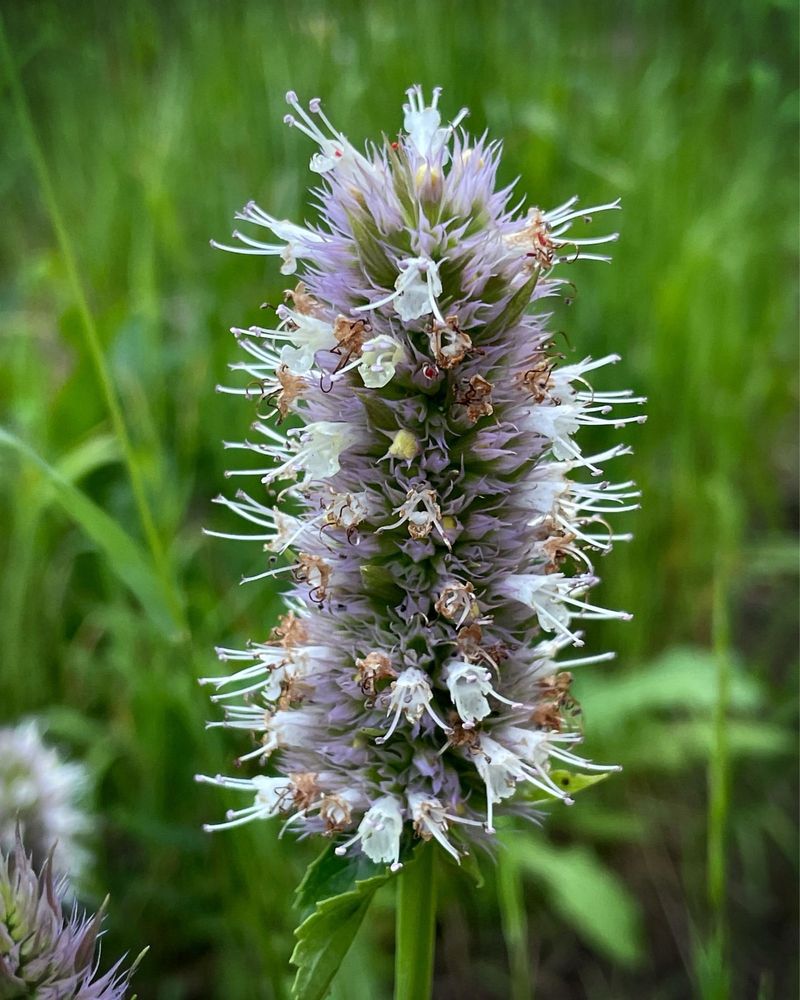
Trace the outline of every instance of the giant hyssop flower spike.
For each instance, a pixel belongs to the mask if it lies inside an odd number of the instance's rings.
[[[18,828],[13,849],[0,851],[0,996],[10,998],[36,997],[42,1000],[122,1000],[129,995],[129,981],[144,953],[140,955],[129,969],[123,970],[121,959],[102,975],[98,968],[98,940],[104,916],[105,904],[92,916],[81,914],[73,902],[70,912],[65,912],[65,898],[69,896],[65,877],[54,877],[52,852],[38,866],[26,852]]]
[[[13,852],[18,828],[37,867],[50,855],[50,865],[56,877],[69,875],[72,885],[80,885],[89,861],[86,842],[93,825],[86,808],[90,783],[88,771],[80,764],[63,760],[58,751],[45,743],[38,724],[30,719],[13,726],[0,727],[0,852]]]
[[[569,285],[558,270],[579,260],[610,260],[596,249],[618,235],[574,236],[573,227],[619,209],[618,200],[581,210],[574,197],[552,211],[511,207],[511,188],[495,187],[501,146],[458,127],[466,111],[443,123],[436,89],[430,105],[415,86],[408,91],[402,133],[358,152],[327,118],[318,98],[304,108],[292,91],[286,121],[317,144],[310,166],[319,176],[320,221],[300,226],[271,216],[251,202],[236,217],[269,234],[265,239],[236,230],[234,252],[279,257],[283,274],[301,272],[271,326],[233,330],[247,358],[232,367],[244,375],[233,391],[258,404],[251,439],[227,445],[255,459],[227,473],[251,484],[219,502],[249,522],[249,534],[212,533],[256,541],[252,579],[287,582],[287,612],[276,629],[241,649],[217,650],[232,672],[204,679],[226,714],[215,724],[255,735],[239,760],[250,766],[238,777],[198,777],[244,797],[213,830],[278,816],[293,833],[332,836],[338,853],[358,852],[395,870],[412,838],[434,839],[456,859],[494,831],[495,816],[502,808],[532,815],[543,800],[572,802],[553,769],[615,770],[586,760],[575,751],[582,737],[565,667],[605,660],[608,654],[556,660],[565,647],[583,645],[580,621],[629,617],[594,603],[587,595],[597,582],[592,558],[628,536],[613,533],[608,515],[639,506],[632,482],[604,479],[601,466],[628,453],[621,444],[587,455],[574,437],[581,427],[641,422],[641,399],[626,391],[594,391],[588,379],[619,356],[565,362],[536,303]]]

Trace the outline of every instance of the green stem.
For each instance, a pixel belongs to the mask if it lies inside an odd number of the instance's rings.
[[[528,940],[528,925],[524,902],[520,873],[515,862],[508,855],[499,857],[497,869],[497,889],[502,928],[509,959],[511,987],[510,1000],[533,1000],[534,988],[531,977]]]
[[[712,925],[709,947],[711,969],[707,995],[715,1000],[727,1000],[730,994],[730,984],[728,980],[728,938],[726,912],[727,829],[728,824],[730,781],[727,725],[730,696],[730,678],[729,625],[727,603],[727,574],[724,566],[718,566],[715,574],[712,619],[713,642],[716,664],[717,697],[714,708],[713,731],[708,780],[709,784],[707,876],[707,889]]]
[[[435,845],[424,842],[416,851],[414,860],[403,869],[398,881],[396,912],[395,976],[394,1000],[427,1000],[431,998],[435,945],[436,895]]]
[[[57,199],[51,175],[36,133],[28,104],[8,41],[4,21],[0,15],[0,54],[5,65],[12,97],[23,133],[28,145],[34,169],[65,265],[69,284],[79,313],[87,351],[92,362],[111,420],[114,432],[120,444],[130,479],[132,492],[147,543],[157,572],[164,584],[176,621],[183,623],[183,610],[173,582],[166,551],[158,533],[119,398],[106,362],[101,339],[80,278],[75,254]]]
[[[712,740],[708,774],[707,891],[711,925],[706,951],[707,976],[703,993],[708,1000],[728,1000],[731,994],[729,939],[727,916],[727,844],[730,806],[730,758],[728,740],[728,719],[730,707],[731,653],[729,594],[733,576],[732,561],[737,535],[737,526],[731,517],[735,506],[722,485],[717,483],[713,496],[716,502],[718,523],[718,548],[713,580],[712,639],[716,665],[716,698],[713,716]]]

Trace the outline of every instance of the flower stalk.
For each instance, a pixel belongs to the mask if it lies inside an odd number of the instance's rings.
[[[437,889],[436,853],[432,845],[423,843],[418,847],[414,861],[405,868],[397,883],[394,1000],[427,1000],[432,994],[435,947]]]

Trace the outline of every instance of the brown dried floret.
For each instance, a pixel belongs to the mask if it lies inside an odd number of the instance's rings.
[[[476,423],[481,417],[490,415],[494,412],[491,398],[493,385],[481,375],[477,374],[471,377],[465,385],[463,383],[455,398],[456,403],[467,407],[467,416],[471,423]]]
[[[289,365],[281,364],[276,371],[276,376],[280,385],[280,389],[273,393],[274,402],[282,421],[287,416],[293,402],[302,396],[307,387],[306,379],[291,372]]]
[[[480,724],[466,729],[457,712],[450,712],[447,719],[450,730],[447,741],[447,747],[465,748],[468,752],[477,753],[480,742]]]
[[[317,774],[313,772],[296,772],[288,775],[293,787],[292,791],[293,803],[297,809],[307,809],[316,801],[318,794]]]
[[[558,530],[541,545],[548,560],[544,567],[545,573],[553,573],[559,571],[566,559],[575,552],[574,545],[577,536],[573,533]]]
[[[312,687],[301,678],[294,675],[284,676],[284,678],[281,683],[281,691],[278,702],[278,706],[282,711],[301,704],[306,697],[312,692]]]
[[[352,356],[358,357],[361,353],[364,341],[368,339],[372,328],[366,319],[352,319],[340,314],[335,319],[333,331],[337,344],[336,351],[342,355],[341,365],[345,364]]]
[[[395,679],[398,672],[392,667],[390,659],[385,653],[376,650],[370,652],[365,658],[357,658],[355,662],[357,669],[356,679],[364,696],[371,700],[375,698],[378,692],[378,686],[380,682]]]
[[[270,634],[269,642],[274,645],[281,645],[286,649],[290,649],[307,641],[308,636],[305,624],[291,611],[279,617],[279,624],[273,628]]]
[[[294,579],[300,583],[308,583],[310,590],[309,596],[315,603],[322,603],[327,595],[327,590],[331,572],[331,566],[321,557],[301,552],[298,557],[298,561],[294,569]]]
[[[304,283],[300,280],[293,290],[288,289],[284,291],[284,296],[286,301],[290,301],[297,312],[304,315],[317,316],[322,312],[320,302],[306,290]]]
[[[529,209],[526,226],[518,232],[507,238],[507,244],[525,249],[531,268],[539,268],[546,271],[550,270],[558,261],[558,248],[551,237],[549,227],[544,215],[539,208],[533,207]]]
[[[577,719],[581,714],[581,707],[571,693],[572,675],[569,671],[563,671],[538,681],[539,699],[536,707],[531,715],[530,720],[537,728],[558,731],[563,730],[565,713]]]
[[[453,581],[446,584],[442,589],[435,603],[435,610],[444,617],[450,620],[460,619],[460,624],[469,617],[473,619],[479,618],[479,610],[477,602],[474,598],[474,586],[470,583],[463,584],[457,581]]]
[[[523,372],[518,377],[523,388],[528,391],[535,402],[540,404],[546,402],[550,397],[550,391],[552,387],[552,373],[555,366],[553,362],[545,358]]]
[[[432,329],[429,334],[430,349],[439,367],[446,370],[454,367],[460,363],[472,348],[471,337],[459,328],[457,316],[448,316],[444,324],[434,322]]]
[[[499,642],[489,646],[482,645],[482,628],[476,623],[472,623],[459,629],[456,638],[456,645],[459,653],[465,660],[476,663],[480,661],[486,662],[492,667],[496,668],[499,663],[507,659],[509,655],[508,649],[504,643]]]
[[[344,797],[336,794],[325,794],[322,799],[319,814],[325,825],[325,835],[332,835],[346,829],[351,825],[352,813],[350,806]]]

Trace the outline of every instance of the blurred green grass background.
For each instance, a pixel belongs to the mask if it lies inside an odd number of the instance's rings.
[[[236,353],[227,327],[256,322],[261,301],[277,301],[283,283],[269,261],[216,254],[207,238],[227,236],[233,212],[252,196],[279,217],[304,218],[310,147],[281,123],[285,90],[323,97],[329,114],[355,143],[398,129],[405,86],[442,84],[446,112],[471,107],[470,128],[505,138],[504,177],[545,207],[578,193],[589,203],[623,196],[622,237],[612,266],[575,265],[576,302],[556,316],[577,356],[619,351],[612,387],[631,386],[649,396],[649,423],[627,435],[636,451],[627,468],[644,489],[644,507],[626,523],[637,535],[601,565],[603,601],[635,612],[635,622],[592,628],[590,646],[619,650],[616,664],[588,668],[576,680],[593,757],[622,762],[626,771],[555,814],[545,830],[512,837],[481,891],[450,870],[441,905],[435,996],[490,998],[552,998],[788,997],[796,994],[796,449],[796,11],[790,2],[392,2],[50,3],[3,3],[7,47],[0,108],[2,227],[0,231],[0,524],[0,723],[37,714],[55,743],[93,769],[98,829],[93,893],[113,895],[107,955],[152,946],[136,980],[141,998],[283,998],[289,994],[293,888],[315,847],[277,840],[273,827],[253,826],[208,839],[199,826],[222,811],[218,794],[192,784],[192,774],[226,769],[235,744],[202,728],[211,711],[194,678],[209,672],[214,644],[263,635],[278,611],[275,593],[236,585],[256,554],[200,535],[216,518],[208,500],[223,487],[222,438],[237,438],[252,418],[245,405],[212,392]],[[393,898],[381,896],[334,989],[340,1000],[390,995]],[[108,382],[120,399],[116,423],[109,415]],[[27,123],[11,82],[16,76],[30,113]]]

